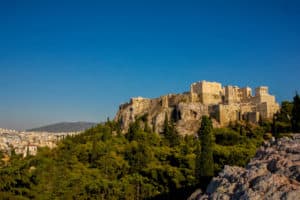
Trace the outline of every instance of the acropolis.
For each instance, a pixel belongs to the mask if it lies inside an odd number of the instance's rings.
[[[279,105],[276,101],[274,96],[269,94],[268,87],[264,86],[256,87],[254,96],[250,87],[224,86],[220,83],[216,82],[200,81],[201,82],[192,83],[190,87],[190,91],[180,94],[170,94],[162,96],[158,98],[151,99],[139,97],[137,98],[132,98],[129,103],[121,105],[117,114],[115,120],[120,122],[124,131],[128,129],[130,123],[135,121],[137,117],[143,116],[147,116],[148,125],[153,128],[155,132],[160,132],[166,115],[175,122],[178,132],[182,134],[194,134],[199,127],[201,118],[204,114],[210,116],[213,120],[215,127],[223,127],[232,122],[242,120],[253,123],[257,123],[261,120],[271,120],[273,116],[279,109]]]

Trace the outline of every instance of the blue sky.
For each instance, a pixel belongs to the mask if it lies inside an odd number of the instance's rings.
[[[189,90],[190,83],[200,80],[218,81],[224,84],[255,87],[261,85],[267,85],[279,101],[291,100],[296,90],[300,91],[300,24],[300,1],[281,0],[238,1],[125,1],[66,1],[0,0],[0,127],[23,129],[61,121],[103,121],[108,116],[112,118],[117,110],[119,105],[133,96],[155,97],[168,93],[177,93]]]

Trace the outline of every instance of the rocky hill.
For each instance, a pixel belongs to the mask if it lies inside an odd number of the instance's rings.
[[[117,114],[114,120],[120,122],[124,133],[128,130],[129,124],[133,122],[138,118],[142,117],[155,132],[161,132],[166,116],[175,124],[178,132],[183,135],[193,135],[198,131],[201,118],[205,115],[209,116],[213,119],[214,127],[220,127],[225,126],[232,122],[240,120],[246,120],[253,123],[259,122],[259,120],[272,119],[274,113],[278,112],[279,106],[275,100],[275,96],[268,94],[268,87],[262,86],[255,89],[255,95],[252,95],[252,90],[248,87],[240,88],[236,86],[222,86],[221,83],[202,81],[191,84],[189,91],[181,94],[171,94],[152,99],[139,97],[133,98],[127,103],[121,105]]]
[[[270,200],[281,199],[286,199],[291,200],[300,199],[300,134],[295,134],[290,138],[285,137],[275,141],[274,139],[269,142],[265,142],[263,146],[257,151],[256,155],[245,168],[230,166],[225,166],[222,172],[220,172],[218,177],[213,178],[213,179],[208,186],[205,194],[201,194],[200,190],[194,192],[188,200],[224,199],[246,199],[257,200],[266,199]]]
[[[64,132],[77,132],[86,130],[96,125],[96,123],[86,122],[60,122],[62,123],[58,123],[45,126],[28,130],[26,131],[35,132],[49,132],[53,133]]]

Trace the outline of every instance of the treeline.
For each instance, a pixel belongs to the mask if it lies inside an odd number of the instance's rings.
[[[300,133],[300,98],[298,94],[296,93],[294,97],[292,102],[288,101],[284,101],[281,103],[281,107],[279,112],[278,112],[274,115],[272,123],[269,123],[269,128],[272,133],[277,137],[282,133]],[[266,122],[261,125],[267,126],[267,122]]]
[[[238,123],[228,128],[218,129],[212,129],[211,120],[204,116],[198,136],[181,136],[176,130],[173,123],[166,117],[162,134],[153,133],[142,117],[133,123],[126,134],[121,134],[118,123],[110,121],[90,129],[79,135],[72,137],[68,137],[59,144],[56,149],[40,148],[37,156],[23,159],[15,155],[11,158],[10,162],[2,165],[0,171],[0,195],[2,199],[131,199],[184,199],[198,186],[206,187],[207,177],[211,177],[222,169],[225,164],[244,166],[255,153],[256,149],[262,142],[264,133],[263,128],[245,123]]]

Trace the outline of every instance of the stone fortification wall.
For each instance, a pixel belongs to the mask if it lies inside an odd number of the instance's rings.
[[[236,86],[225,86],[224,89],[224,102],[222,102],[226,104],[239,103],[244,103],[249,102],[252,96],[252,92],[251,88],[247,87],[243,88],[240,88]]]
[[[191,84],[190,88],[190,92],[186,92],[182,94],[170,94],[153,99],[140,98],[132,98],[130,102],[125,104],[121,105],[117,114],[115,120],[120,122],[125,133],[128,128],[130,123],[135,121],[139,117],[143,116],[147,113],[147,121],[150,127],[151,127],[157,132],[161,132],[166,115],[175,122],[178,130],[181,134],[192,134],[196,133],[201,119],[203,115],[208,115],[214,119],[214,126],[225,126],[232,122],[239,120],[245,120],[256,123],[261,119],[272,119],[273,115],[278,111],[279,106],[275,99],[275,96],[269,94],[268,87],[265,86],[256,88],[255,92],[255,96],[252,96],[252,90],[248,87],[240,88],[236,86],[228,86],[222,87],[221,83],[202,81]]]
[[[243,87],[245,88],[240,88],[239,91],[241,98],[242,101],[246,101],[250,98],[252,97],[252,89],[249,87]]]
[[[221,126],[223,126],[227,125],[231,122],[236,122],[234,121],[240,120],[240,112],[239,114],[240,106],[237,104],[233,104],[229,105],[219,105],[219,121]]]
[[[123,130],[127,130],[129,128],[129,124],[135,121],[136,117],[141,116],[141,115],[146,113],[154,107],[156,108],[154,109],[160,109],[161,107],[161,101],[158,99],[148,99],[140,97],[136,97],[138,98],[132,98],[129,103],[126,103],[120,106],[119,110],[115,118],[115,120],[119,121],[121,123],[121,127]]]
[[[193,83],[191,86],[191,97],[193,102],[198,101],[199,101],[204,104],[217,104],[222,102],[222,97],[223,89],[221,84],[216,82],[212,82],[202,81],[201,82]]]

